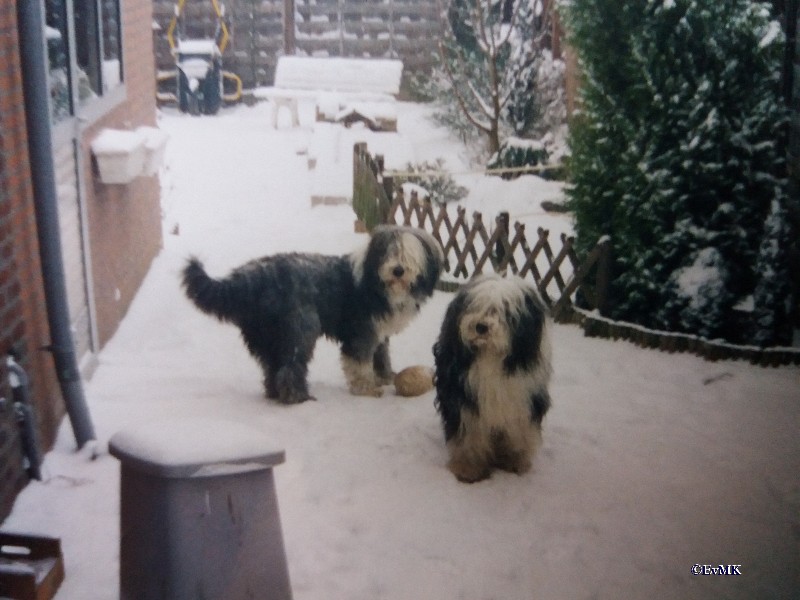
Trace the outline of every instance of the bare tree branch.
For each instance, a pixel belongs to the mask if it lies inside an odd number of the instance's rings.
[[[442,59],[442,63],[453,90],[453,94],[462,112],[469,122],[474,126],[485,133],[489,132],[490,128],[475,118],[462,95],[455,77],[453,73],[444,51],[443,45],[440,41],[439,46],[439,52]]]

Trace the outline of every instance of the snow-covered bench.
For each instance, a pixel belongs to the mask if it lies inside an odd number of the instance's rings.
[[[403,64],[400,60],[326,57],[311,57],[283,56],[278,59],[273,86],[259,88],[254,91],[255,98],[269,100],[273,105],[272,117],[273,126],[277,126],[278,113],[281,107],[286,107],[290,110],[293,127],[299,125],[298,100],[309,99],[316,101],[317,119],[334,121],[343,116],[356,113],[380,127],[392,129],[392,110],[385,106],[381,111],[375,111],[374,105],[392,103],[399,93]],[[393,121],[396,129],[396,115]],[[371,115],[379,113],[379,118]]]

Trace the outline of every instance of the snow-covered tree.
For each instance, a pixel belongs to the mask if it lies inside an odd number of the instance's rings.
[[[752,294],[759,279],[756,264],[766,219],[773,201],[781,203],[786,193],[785,158],[786,109],[780,96],[780,73],[783,45],[781,30],[766,4],[745,0],[632,0],[621,4],[612,0],[571,0],[567,13],[572,42],[578,51],[583,74],[582,111],[571,133],[572,179],[569,195],[575,214],[579,248],[585,251],[602,235],[611,235],[615,245],[611,295],[612,316],[653,327],[698,333],[705,336],[735,338],[733,309]]]
[[[524,135],[540,117],[541,109],[536,91],[537,73],[544,60],[551,60],[545,42],[550,27],[550,11],[547,0],[438,0],[444,34],[439,46],[439,66],[432,78],[434,95],[445,107],[445,118],[462,127],[466,124],[486,137],[488,152],[492,154],[499,150],[504,128],[516,135]]]
[[[792,340],[792,331],[790,325],[791,301],[792,295],[787,250],[792,240],[786,211],[776,199],[772,204],[766,223],[756,265],[756,271],[759,278],[753,296],[754,322],[754,341],[760,346],[790,345]]]

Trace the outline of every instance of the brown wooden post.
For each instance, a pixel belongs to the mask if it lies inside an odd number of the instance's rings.
[[[367,143],[355,143],[353,149],[353,191],[352,202],[354,211],[357,217],[354,226],[355,231],[363,233],[367,231],[367,227],[365,219],[365,201],[364,197],[366,192],[365,175],[365,171],[366,167],[364,159],[367,149]]]
[[[374,191],[378,219],[380,224],[385,224],[388,216],[389,205],[391,201],[391,196],[385,196],[386,191],[384,177],[385,157],[381,154],[375,155],[375,165],[377,169],[375,176],[376,189]]]
[[[508,211],[501,211],[496,220],[497,226],[503,229],[495,244],[495,255],[496,265],[503,263],[506,255],[506,248],[509,247],[509,237],[510,215]]]
[[[389,176],[384,176],[382,182],[385,197],[384,208],[382,211],[382,223],[388,223],[389,219],[391,207],[394,196],[394,188],[393,177]]]
[[[362,142],[354,144],[353,151],[353,197],[354,199],[358,197],[360,182],[360,172],[363,168],[363,164],[362,155],[366,152],[367,144]]]
[[[296,51],[295,28],[295,0],[284,0],[283,5],[283,22],[284,44],[284,55],[294,55]]]
[[[551,0],[544,0],[544,5],[543,14],[549,14],[550,23],[549,24],[550,48],[553,58],[560,59],[564,59],[565,49],[565,34],[561,15],[556,4],[551,2]]]

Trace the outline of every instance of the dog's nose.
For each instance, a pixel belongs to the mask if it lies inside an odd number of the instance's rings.
[[[405,272],[404,268],[401,266],[397,266],[393,269],[392,273],[394,277],[399,278],[403,276]]]
[[[477,323],[475,327],[476,331],[479,335],[483,335],[487,333],[489,330],[489,326],[484,323],[481,322]]]

